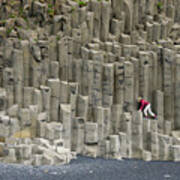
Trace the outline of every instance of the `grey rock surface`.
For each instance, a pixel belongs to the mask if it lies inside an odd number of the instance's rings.
[[[68,163],[76,154],[87,155],[94,157],[115,158],[137,158],[147,160],[180,161],[180,99],[180,37],[179,0],[166,0],[162,1],[148,0],[53,0],[20,0],[2,0],[0,4],[0,130],[0,151],[9,150],[9,157],[2,153],[2,162],[19,163],[35,165],[51,165]],[[142,113],[137,111],[138,107],[137,98],[140,96],[151,103],[152,110],[157,114],[157,119],[143,118]]]

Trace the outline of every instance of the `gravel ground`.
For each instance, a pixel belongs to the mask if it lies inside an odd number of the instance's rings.
[[[36,167],[19,165],[5,164],[0,163],[0,180],[85,180],[143,180],[180,180],[180,163],[168,162],[146,162],[139,160],[124,160],[120,161],[116,160],[106,160],[99,158],[96,159],[84,157],[79,156],[76,160],[72,160],[72,161],[69,165],[57,166],[44,166]]]

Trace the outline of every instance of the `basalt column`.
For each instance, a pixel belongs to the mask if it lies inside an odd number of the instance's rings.
[[[180,57],[178,54],[176,57],[176,69],[175,73],[176,71],[175,78],[175,129],[178,129],[179,131],[180,127],[180,121],[179,123],[180,115],[180,110],[179,112],[180,104]]]

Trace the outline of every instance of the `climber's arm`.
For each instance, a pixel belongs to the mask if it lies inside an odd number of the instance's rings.
[[[144,107],[144,102],[142,101],[141,100],[140,105],[139,111],[142,111]]]

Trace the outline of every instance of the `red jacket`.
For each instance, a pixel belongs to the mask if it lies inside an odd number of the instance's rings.
[[[140,110],[142,111],[145,107],[146,106],[150,103],[149,102],[143,99],[141,99],[140,102]]]

